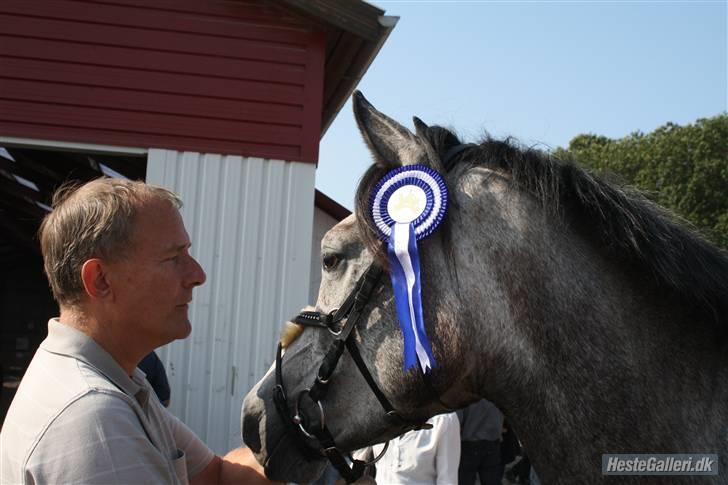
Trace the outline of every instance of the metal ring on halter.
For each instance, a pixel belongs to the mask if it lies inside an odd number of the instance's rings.
[[[303,424],[303,418],[299,410],[301,398],[304,394],[309,394],[311,389],[307,388],[300,392],[296,401],[295,414],[293,417],[293,422],[298,425],[300,429],[307,437],[312,438],[316,438],[316,436],[308,432],[305,428]],[[321,421],[321,425],[320,425],[322,432],[325,428],[325,418],[324,411],[322,405],[320,401],[315,401],[311,400],[318,405]]]
[[[343,330],[344,326],[342,325],[340,329],[338,331],[334,331],[331,326],[327,326],[328,331],[333,335],[337,337],[340,335]],[[333,316],[337,311],[338,313],[339,308],[336,308],[331,311],[328,315],[333,317]]]
[[[374,464],[378,462],[384,455],[388,449],[390,441],[388,441],[390,440],[386,441],[383,449],[379,454],[379,455],[372,460],[368,462],[365,463],[364,466],[369,466]]]

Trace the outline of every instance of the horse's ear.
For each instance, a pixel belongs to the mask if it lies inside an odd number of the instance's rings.
[[[428,136],[429,126],[418,117],[414,116],[413,118],[413,122],[415,126],[417,136],[422,142],[423,147],[429,159],[429,165],[436,170],[440,170],[442,169],[439,155],[430,142],[430,137]]]
[[[401,165],[406,165],[425,162],[427,156],[426,150],[420,140],[406,128],[375,109],[366,99],[359,90],[353,94],[353,106],[355,118],[363,138],[374,155],[377,165],[387,168],[394,168]]]
[[[416,116],[413,116],[413,122],[415,126],[417,136],[421,138],[426,138],[427,131],[429,127],[429,126]]]

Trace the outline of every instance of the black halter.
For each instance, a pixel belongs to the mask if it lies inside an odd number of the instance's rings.
[[[302,325],[326,329],[333,335],[334,339],[320,366],[314,383],[297,396],[292,416],[282,378],[282,368],[283,346],[279,343],[276,356],[275,373],[276,384],[273,391],[273,397],[276,409],[282,421],[286,424],[288,433],[296,440],[300,451],[310,460],[325,455],[348,484],[360,479],[367,466],[377,462],[387,450],[388,441],[379,456],[368,462],[357,460],[339,450],[325,422],[325,415],[321,401],[326,395],[330,379],[345,349],[347,349],[357,367],[386,413],[386,418],[406,431],[432,428],[425,422],[405,419],[397,412],[377,385],[361,356],[352,334],[384,271],[373,263],[361,277],[341,307],[328,314],[305,311],[294,317],[293,322]],[[443,166],[449,171],[454,159],[465,149],[473,145],[458,145],[451,148],[443,158]],[[432,385],[428,374],[423,374],[423,381],[443,408],[452,411],[442,401]],[[303,412],[302,402],[306,396],[318,413],[313,419]],[[311,440],[317,440],[321,450],[313,449]],[[352,463],[350,468],[347,462],[347,456]]]
[[[363,311],[379,281],[383,270],[373,263],[361,277],[353,290],[339,309],[329,314],[308,311],[300,313],[292,322],[307,326],[324,328],[333,334],[334,339],[322,362],[313,385],[299,393],[296,399],[293,416],[291,416],[282,377],[282,345],[278,344],[275,372],[276,383],[273,396],[277,412],[307,458],[313,458],[323,453],[348,483],[358,480],[364,473],[366,466],[373,464],[386,452],[387,447],[373,460],[369,462],[353,459],[339,450],[325,422],[325,416],[321,402],[327,393],[329,381],[345,349],[348,349],[352,359],[386,413],[386,418],[403,427],[403,431],[428,428],[432,426],[420,421],[411,421],[404,418],[397,412],[377,385],[361,356],[352,336],[352,331],[357,324]],[[303,412],[302,402],[306,396],[318,411],[318,416],[312,419]],[[317,439],[321,449],[318,453],[311,446],[307,439]],[[348,465],[346,457],[352,461],[352,467]]]

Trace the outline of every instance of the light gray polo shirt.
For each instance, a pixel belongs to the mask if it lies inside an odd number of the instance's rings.
[[[152,396],[153,392],[142,371],[137,368],[131,378],[104,349],[83,333],[54,319],[49,322],[49,333],[34,356],[28,369],[19,386],[0,433],[0,484],[69,483],[129,484],[144,483],[185,483],[210,463],[215,455],[190,429],[170,413]]]

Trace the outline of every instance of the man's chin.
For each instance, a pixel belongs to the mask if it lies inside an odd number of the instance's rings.
[[[191,333],[192,329],[191,323],[187,320],[186,320],[181,327],[180,332],[180,336],[177,337],[177,339],[184,339],[188,337]]]
[[[190,321],[187,318],[183,321],[179,321],[175,322],[171,332],[166,336],[167,343],[175,340],[179,340],[187,338],[191,334],[192,328]]]

